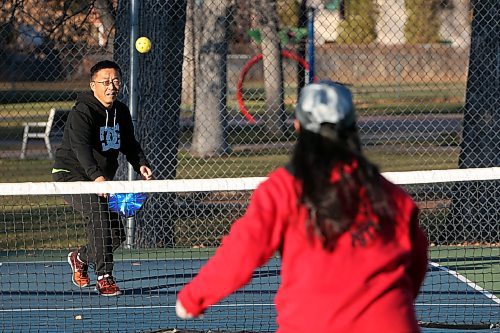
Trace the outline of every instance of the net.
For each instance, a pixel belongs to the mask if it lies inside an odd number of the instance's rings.
[[[209,310],[203,320],[183,321],[176,318],[174,306],[177,291],[193,276],[214,250],[235,219],[244,213],[252,191],[264,178],[178,180],[93,183],[86,182],[64,183],[18,183],[0,184],[0,331],[18,332],[41,331],[61,332],[74,331],[153,332],[184,331],[226,331],[270,332],[276,329],[273,299],[279,283],[280,258],[272,258],[267,265],[257,270],[251,283]],[[463,328],[500,328],[500,247],[499,230],[500,168],[483,169],[452,170],[384,173],[385,177],[403,186],[413,197],[421,209],[421,223],[431,243],[428,274],[416,303],[418,317],[422,327]],[[148,198],[141,209],[125,221],[127,237],[125,245],[115,251],[114,275],[124,295],[117,297],[98,297],[93,288],[95,278],[91,275],[91,288],[78,288],[72,284],[67,259],[68,252],[85,243],[85,221],[81,213],[68,204],[92,202],[88,193],[147,193]],[[108,214],[98,203],[90,207],[100,214]],[[148,210],[156,212],[144,218],[142,214]]]

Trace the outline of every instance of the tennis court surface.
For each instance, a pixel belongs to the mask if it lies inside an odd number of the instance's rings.
[[[149,192],[149,200],[141,213],[147,212],[149,204],[169,217],[171,223],[151,227],[154,239],[174,245],[164,246],[145,246],[135,249],[119,249],[115,256],[115,277],[124,294],[118,297],[101,297],[93,290],[95,281],[87,288],[79,289],[70,282],[71,274],[66,258],[68,251],[84,241],[83,222],[80,215],[61,200],[60,193],[76,193],[101,192],[102,188],[66,188],[77,184],[64,184],[60,187],[44,184],[17,185],[1,192],[0,253],[0,332],[158,332],[171,330],[222,331],[271,332],[276,329],[273,299],[279,283],[279,258],[274,258],[265,266],[255,272],[252,283],[207,311],[203,319],[184,321],[176,318],[174,306],[177,292],[192,277],[211,254],[234,219],[243,214],[251,192],[262,179],[231,180],[183,181],[162,181],[106,184],[106,193],[129,192]],[[498,201],[490,200],[500,198],[498,175],[496,169],[475,177],[467,172],[445,180],[440,173],[401,173],[385,174],[388,178],[402,184],[415,199],[422,210],[421,221],[431,243],[428,274],[415,306],[425,332],[434,332],[436,328],[448,328],[450,333],[471,328],[487,332],[500,330],[500,244],[498,230]],[[144,245],[149,236],[135,232],[136,242]],[[137,215],[137,231],[147,223],[147,217]],[[472,205],[481,200],[480,209]],[[142,187],[144,183],[153,188]],[[170,243],[165,237],[171,235]]]
[[[117,279],[124,293],[120,297],[99,297],[93,289],[94,285],[81,289],[71,284],[69,267],[65,259],[60,260],[48,261],[39,260],[3,262],[0,267],[1,279],[1,302],[0,319],[2,331],[17,332],[109,332],[132,332],[176,328],[203,330],[243,331],[269,332],[276,328],[274,320],[273,298],[279,282],[279,259],[274,259],[255,273],[251,284],[209,310],[203,320],[183,321],[176,319],[174,307],[177,290],[199,269],[204,259],[128,259],[118,260],[116,265]],[[421,293],[416,304],[419,318],[427,323],[434,322],[466,323],[479,326],[483,323],[499,323],[500,300],[489,291],[481,289],[454,272],[448,271],[446,267],[429,265],[429,271]]]

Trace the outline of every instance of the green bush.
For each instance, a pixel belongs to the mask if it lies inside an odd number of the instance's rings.
[[[367,44],[375,41],[377,37],[376,30],[376,24],[378,16],[378,10],[374,0],[351,0],[345,2],[345,20],[341,22],[339,34],[337,41],[338,43],[349,44]]]
[[[405,3],[408,16],[404,30],[407,43],[412,44],[425,44],[438,42],[440,39],[439,31],[440,27],[439,12],[439,8],[441,0],[406,0]]]
[[[298,24],[298,19],[299,9],[300,5],[298,1],[294,0],[277,0],[277,6],[278,14],[280,21],[280,27],[296,27]]]

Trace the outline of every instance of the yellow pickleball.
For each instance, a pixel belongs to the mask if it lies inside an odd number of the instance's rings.
[[[138,52],[142,53],[146,53],[150,51],[152,46],[151,41],[146,37],[141,37],[137,39],[135,43],[135,46]]]

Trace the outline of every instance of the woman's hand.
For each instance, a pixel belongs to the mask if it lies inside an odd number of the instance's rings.
[[[188,313],[182,304],[178,299],[176,302],[176,313],[179,318],[186,319],[190,319],[194,317],[192,314]]]

